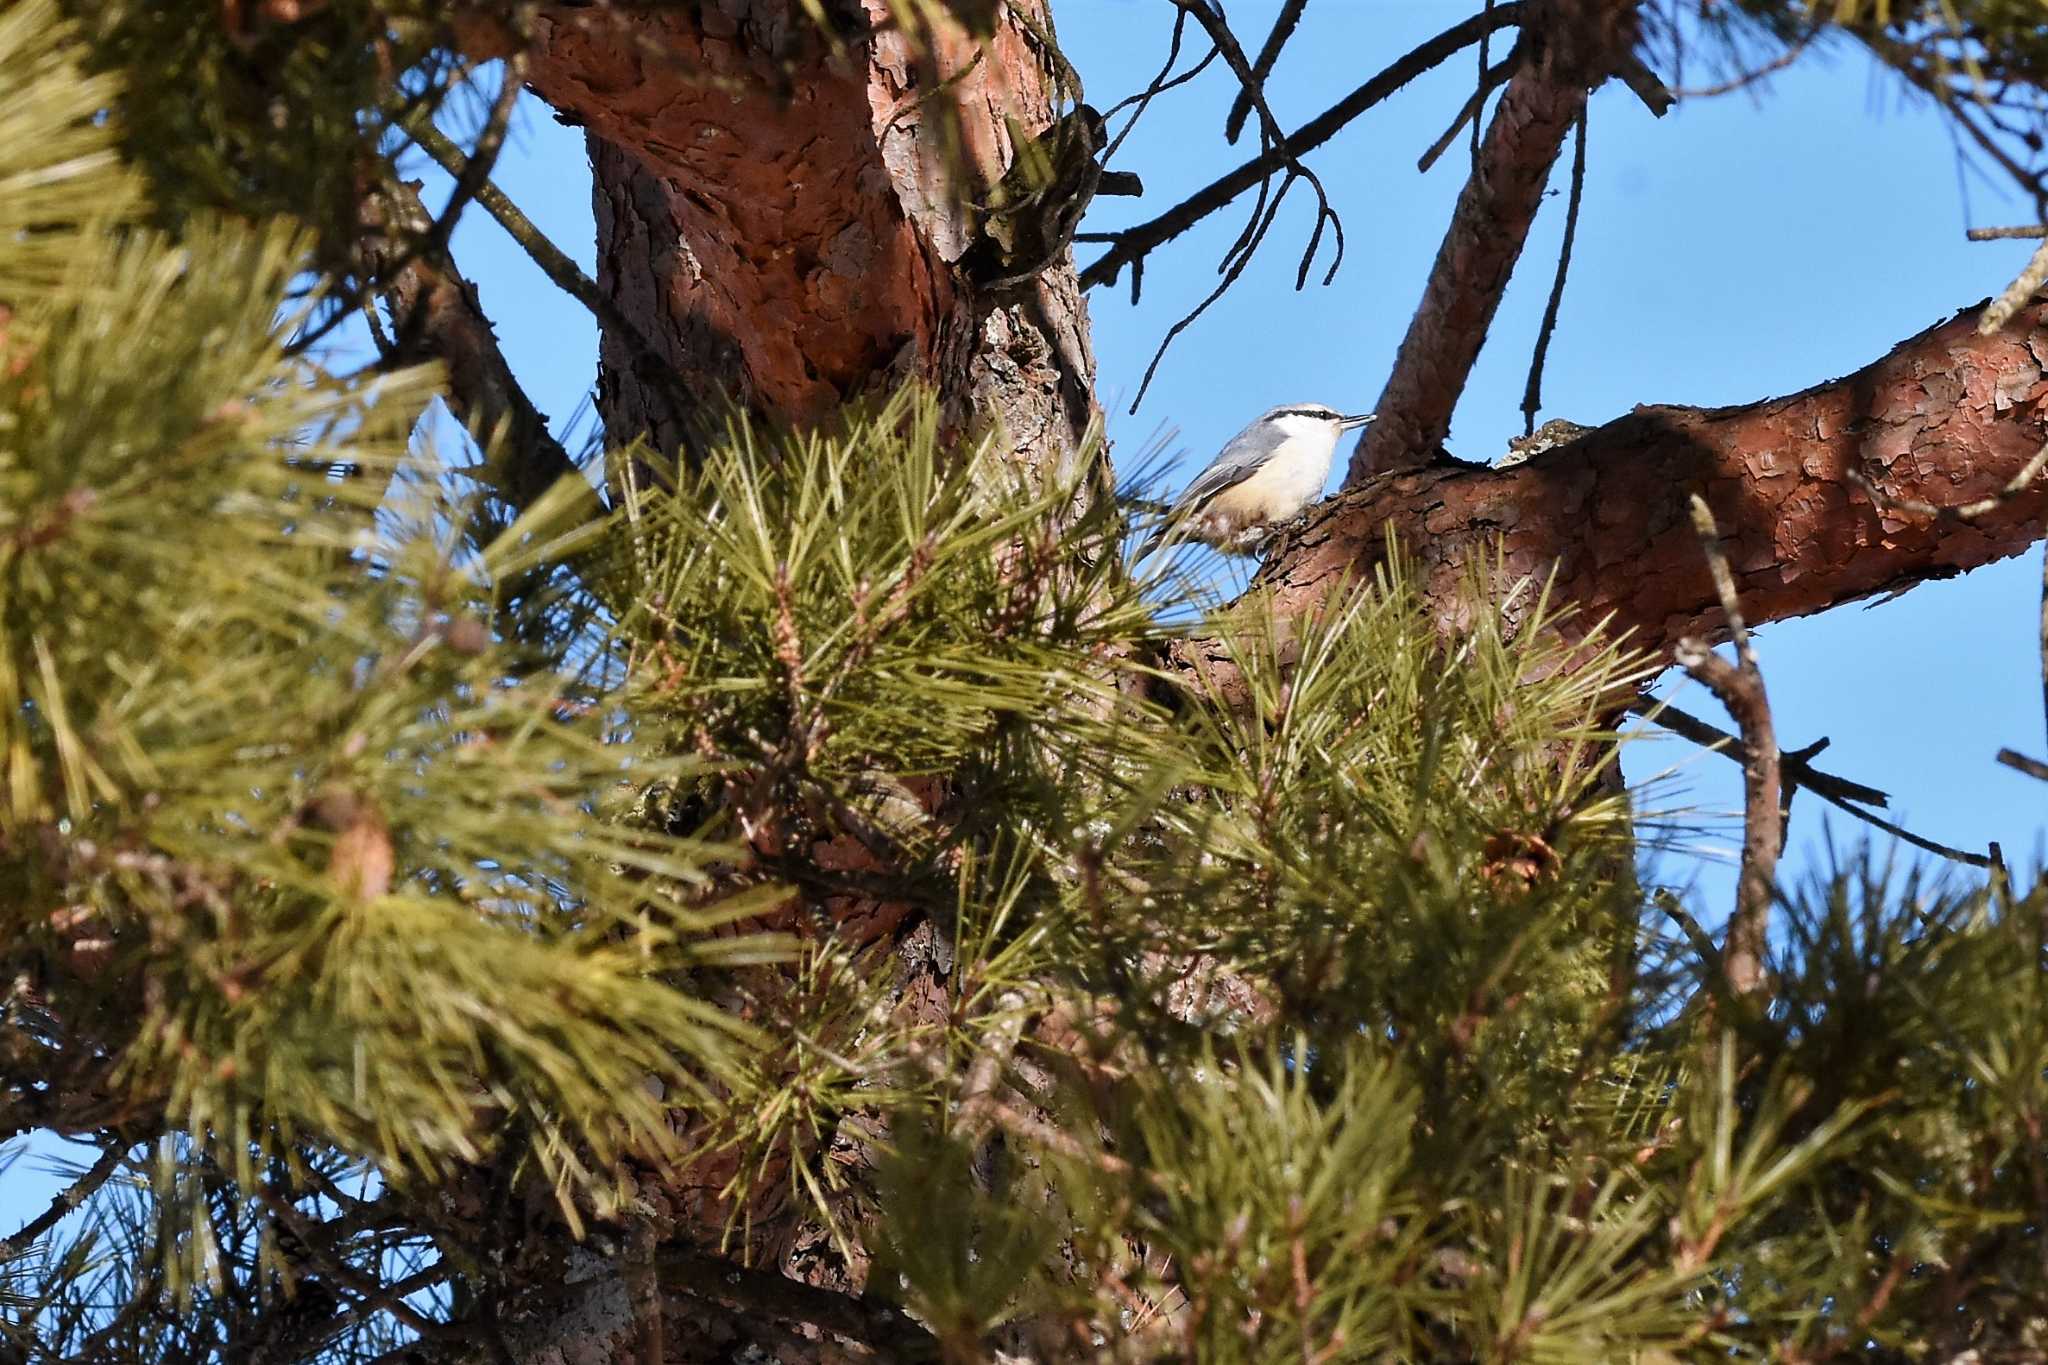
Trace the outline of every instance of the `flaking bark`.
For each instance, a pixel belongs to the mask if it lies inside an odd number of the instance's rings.
[[[2048,439],[2048,306],[2036,301],[2002,332],[1980,338],[1975,304],[1849,376],[1784,397],[1726,409],[1644,406],[1519,465],[1498,468],[1444,465],[1381,476],[1318,507],[1303,530],[1276,551],[1257,578],[1285,614],[1303,613],[1382,556],[1391,536],[1416,558],[1430,597],[1450,613],[1465,566],[1499,539],[1501,584],[1553,575],[1557,593],[1580,606],[1580,630],[1606,617],[1638,647],[1665,652],[1683,635],[1726,639],[1726,625],[1689,521],[1687,498],[1703,494],[1720,526],[1742,604],[1752,624],[1799,616],[1958,573],[2023,551],[2043,535],[2048,487],[2026,491],[1968,523],[1878,506],[1849,476],[1855,470],[1889,498],[1948,506],[1997,495]],[[1232,674],[1220,648],[1195,644],[1215,679],[1228,693]]]
[[[630,16],[613,11],[548,11],[537,22],[530,83],[546,100],[593,132],[601,285],[660,354],[644,357],[634,340],[606,336],[599,409],[615,442],[645,430],[667,449],[687,446],[696,417],[732,397],[762,414],[791,421],[817,420],[848,400],[914,377],[937,385],[960,424],[1000,421],[1025,467],[1046,472],[1077,456],[1096,411],[1085,312],[1068,258],[1011,290],[985,290],[965,262],[981,231],[977,201],[1011,163],[1011,126],[1037,136],[1053,122],[1053,81],[1029,26],[1009,16],[979,62],[964,34],[944,31],[924,54],[889,26],[886,2],[867,0],[868,39],[851,39],[837,57],[791,2],[739,0]],[[956,119],[966,179],[949,178],[938,135],[942,112]],[[650,362],[667,374],[666,393],[647,381]],[[679,389],[700,412],[677,412]]]

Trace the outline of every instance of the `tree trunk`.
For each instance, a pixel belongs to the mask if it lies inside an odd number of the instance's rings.
[[[923,48],[890,26],[887,0],[867,0],[836,54],[793,0],[723,0],[647,13],[563,6],[542,12],[528,46],[530,87],[589,132],[601,287],[619,315],[603,334],[598,407],[613,449],[642,434],[663,453],[688,452],[722,423],[731,402],[770,420],[801,424],[913,379],[936,387],[949,422],[962,429],[999,428],[1014,461],[1036,477],[1073,474],[1076,460],[1107,461],[1092,436],[1098,416],[1085,306],[1063,242],[1046,262],[1018,262],[991,248],[983,203],[1014,159],[1011,134],[1042,135],[1054,124],[1059,68],[1033,35],[1051,16],[1031,3],[1002,11],[985,59],[974,61],[975,40],[942,22]],[[716,1245],[727,1208],[714,1194],[726,1172],[651,1172],[642,1191],[660,1247],[561,1250],[548,1239],[533,1241],[520,1281],[574,1285],[564,1297],[504,1326],[508,1348],[518,1361],[639,1362],[758,1358],[781,1361],[914,1358],[930,1338],[889,1308],[864,1302],[865,1253],[842,1257],[819,1230],[784,1209],[749,1210],[750,1270],[690,1248]],[[943,1018],[946,965],[926,923],[896,945],[898,1008],[908,1020]],[[852,910],[843,928],[859,940],[897,933],[889,919]],[[485,25],[466,42],[474,56],[503,50],[511,35]]]
[[[986,288],[969,254],[984,236],[980,202],[1014,159],[1009,122],[1035,136],[1053,124],[1054,75],[1027,26],[1009,13],[980,63],[965,32],[942,26],[921,55],[903,33],[887,28],[888,4],[867,0],[861,27],[879,30],[834,56],[794,0],[724,0],[719,4],[631,16],[607,9],[551,11],[539,20],[530,78],[536,92],[591,129],[601,284],[636,334],[605,334],[599,408],[614,444],[643,431],[663,448],[687,447],[700,420],[717,421],[728,398],[775,420],[815,421],[849,400],[914,378],[937,386],[957,422],[1000,421],[1018,462],[1046,473],[1078,457],[1096,412],[1086,315],[1069,257],[1010,287]],[[966,159],[965,179],[948,174],[941,134],[955,128]]]
[[[591,135],[602,287],[619,315],[604,334],[599,408],[614,446],[642,432],[662,451],[689,451],[733,399],[760,415],[797,424],[909,379],[934,384],[957,426],[999,422],[1016,463],[1039,476],[1104,456],[1088,439],[1097,414],[1085,308],[1065,246],[1034,272],[993,248],[983,204],[1014,158],[1013,129],[1034,137],[1052,127],[1063,69],[1033,34],[1051,29],[1043,0],[994,7],[996,32],[982,61],[964,31],[942,28],[922,52],[890,25],[887,0],[862,0],[837,52],[812,29],[800,0],[709,0],[647,12],[565,5],[544,10],[528,45],[530,85]],[[1427,588],[1448,614],[1464,562],[1501,537],[1507,576],[1556,574],[1562,591],[1653,647],[1719,625],[1711,586],[1683,510],[1688,493],[1704,491],[1722,524],[1752,623],[1805,612],[2009,554],[2040,536],[2044,497],[2023,494],[1972,522],[1900,511],[1900,500],[1949,504],[1999,491],[2044,438],[2043,309],[2031,309],[2003,335],[1978,340],[1964,320],[1933,329],[1847,381],[1737,410],[1643,409],[1516,468],[1406,467],[1447,419],[1520,245],[1489,249],[1481,219],[1506,215],[1525,229],[1543,175],[1508,172],[1547,163],[1591,86],[1628,55],[1611,41],[1571,46],[1565,29],[1634,15],[1623,0],[1558,1],[1533,9],[1553,31],[1497,118],[1489,156],[1462,203],[1389,393],[1378,447],[1353,470],[1364,481],[1322,508],[1261,573],[1286,610],[1306,609],[1383,552],[1390,534],[1419,555]],[[771,1252],[750,1270],[702,1254],[716,1232],[715,1177],[650,1173],[651,1243],[544,1251],[550,1266],[523,1265],[517,1280],[567,1286],[503,1329],[513,1359],[552,1362],[907,1359],[926,1346],[897,1314],[863,1299],[865,1261],[843,1258],[793,1217],[753,1241]],[[897,944],[900,1007],[912,1018],[937,1018],[945,973],[925,925]],[[512,35],[482,22],[466,43],[474,56],[505,51]],[[1228,685],[1229,667],[1218,655],[1203,671]],[[1482,275],[1459,264],[1492,250]]]

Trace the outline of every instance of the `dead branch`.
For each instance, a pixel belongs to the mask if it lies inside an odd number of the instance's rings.
[[[54,1196],[46,1209],[6,1238],[0,1238],[0,1264],[10,1261],[33,1245],[66,1216],[84,1204],[114,1173],[123,1162],[126,1147],[116,1139],[111,1146],[103,1150],[98,1160]]]
[[[1510,78],[1515,67],[1516,55],[1512,50],[1508,58],[1482,71],[1473,91],[1446,128],[1417,160],[1417,173],[1427,174],[1462,129],[1469,125],[1474,129],[1474,143],[1478,145],[1480,114],[1486,100]]]
[[[1570,176],[1570,190],[1557,268],[1540,326],[1522,399],[1522,410],[1525,420],[1525,437],[1534,436],[1535,416],[1541,405],[1542,379],[1549,346],[1554,335],[1566,282],[1581,209],[1586,165],[1587,114],[1583,109],[1574,130],[1574,153]]]
[[[1745,809],[1743,850],[1736,908],[1726,934],[1725,967],[1731,989],[1740,995],[1752,992],[1762,983],[1768,914],[1774,896],[1775,870],[1783,842],[1782,797],[1778,749],[1764,682],[1743,619],[1733,579],[1713,516],[1705,501],[1696,495],[1691,500],[1694,526],[1737,652],[1738,664],[1732,666],[1699,637],[1682,637],[1674,651],[1677,662],[1715,694],[1738,724],[1744,748]]]
[[[1791,791],[1806,789],[1849,815],[1922,850],[1965,865],[1989,867],[1993,859],[1926,838],[1872,813],[1866,806],[1888,807],[1888,795],[1880,790],[1814,768],[1809,760],[1829,743],[1825,738],[1799,751],[1780,751],[1781,776],[1788,811]],[[1745,766],[1749,763],[1748,752],[1739,737],[1728,733],[1699,718],[1660,701],[1642,697],[1630,703],[1628,710],[1672,733]]]
[[[2001,763],[2038,780],[2048,781],[2048,764],[2021,754],[2011,749],[2000,749],[1996,759]]]
[[[1294,32],[1306,7],[1306,0],[1283,0],[1280,11],[1252,67],[1254,82],[1241,91],[1234,101],[1226,119],[1225,136],[1227,142],[1235,145],[1250,110],[1254,87],[1262,93],[1263,84],[1270,74],[1282,49]]]

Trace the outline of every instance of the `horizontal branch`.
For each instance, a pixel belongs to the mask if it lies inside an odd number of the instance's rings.
[[[1320,506],[1300,532],[1281,544],[1256,579],[1288,614],[1303,612],[1383,556],[1390,535],[1417,561],[1427,594],[1449,624],[1469,562],[1498,541],[1503,588],[1521,577],[1553,578],[1556,595],[1581,607],[1575,630],[1605,619],[1639,647],[1665,653],[1684,634],[1725,640],[1727,627],[1693,534],[1686,500],[1704,495],[1723,531],[1731,572],[1752,625],[1797,616],[1955,574],[2022,551],[2043,535],[2048,491],[2038,487],[2006,498],[1975,521],[1916,514],[1910,504],[1967,505],[2005,489],[2048,439],[2048,306],[2036,301],[2000,334],[1978,336],[1975,304],[1850,376],[1785,397],[1727,409],[1646,406],[1511,467],[1436,466],[1381,476]],[[1232,675],[1221,649],[1197,643],[1182,647],[1206,658],[1228,693]],[[1865,479],[1893,505],[1876,505],[1851,475]]]
[[[664,1289],[762,1314],[780,1321],[811,1326],[863,1344],[895,1362],[934,1359],[939,1354],[936,1340],[910,1317],[892,1305],[805,1284],[772,1271],[744,1267],[731,1260],[684,1248],[665,1248],[657,1254],[656,1267]]]
[[[1742,766],[1750,762],[1749,755],[1740,738],[1665,702],[1647,695],[1630,702],[1628,710],[1662,729],[1709,750],[1722,754]],[[1831,799],[1887,808],[1890,800],[1886,792],[1815,768],[1803,753],[1783,752],[1780,759],[1787,781]]]

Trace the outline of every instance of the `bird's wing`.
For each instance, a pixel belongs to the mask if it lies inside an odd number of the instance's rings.
[[[1284,436],[1265,423],[1256,423],[1242,431],[1228,443],[1182,494],[1176,505],[1179,510],[1192,510],[1222,492],[1248,478],[1264,465],[1276,447],[1284,440]]]

